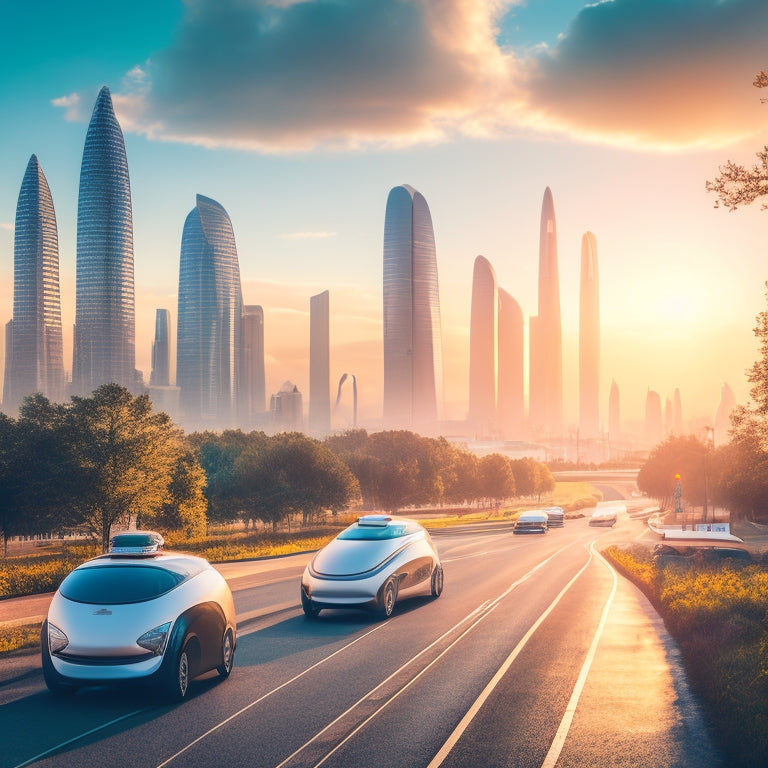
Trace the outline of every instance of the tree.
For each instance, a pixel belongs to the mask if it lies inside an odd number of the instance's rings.
[[[749,168],[730,161],[719,167],[720,174],[712,181],[707,181],[705,186],[708,192],[716,193],[718,199],[715,203],[715,207],[722,205],[732,211],[737,209],[739,205],[748,205],[758,198],[768,195],[768,144],[762,150],[756,153],[759,163]],[[768,72],[760,71],[753,82],[754,86],[758,88],[768,87]],[[768,208],[768,203],[763,203],[763,209]]]
[[[515,479],[510,460],[501,454],[495,453],[481,457],[479,461],[480,488],[483,496],[492,500],[496,504],[515,495]]]
[[[128,522],[132,516],[145,515],[149,518],[157,514],[169,499],[169,488],[178,459],[184,454],[185,448],[181,431],[174,426],[167,414],[153,411],[148,395],[135,397],[122,386],[113,383],[100,386],[90,398],[73,397],[66,415],[66,425],[77,492],[70,496],[69,501],[78,518],[100,539],[104,552],[108,549],[112,525],[118,522]]]

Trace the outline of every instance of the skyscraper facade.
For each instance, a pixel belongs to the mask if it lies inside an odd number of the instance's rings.
[[[732,389],[727,383],[723,383],[721,390],[721,398],[715,415],[713,436],[713,440],[716,446],[727,444],[729,439],[729,433],[731,426],[730,416],[736,405],[736,400],[735,395]]]
[[[596,237],[593,233],[587,232],[582,237],[581,250],[579,347],[579,429],[581,437],[588,439],[597,437],[600,431],[599,410],[600,346],[599,280]]]
[[[150,381],[150,386],[170,386],[170,313],[168,309],[156,309],[155,335],[152,346],[152,367]]]
[[[310,432],[319,435],[327,435],[330,431],[330,348],[329,325],[329,293],[327,290],[310,298],[310,381],[308,426]]]
[[[115,116],[109,90],[105,85],[98,95],[86,136],[81,168],[78,207],[75,332],[73,362],[73,388],[76,393],[88,394],[103,383],[115,382],[135,391],[140,383],[135,367],[135,314],[133,236],[130,181],[122,131]]]
[[[65,383],[60,296],[58,238],[55,212],[48,183],[36,156],[32,155],[28,163],[17,202],[14,242],[14,284],[13,317],[6,330],[6,356],[3,404],[7,412],[13,412],[25,396],[39,391],[54,401],[62,401],[65,395]]]
[[[266,409],[265,363],[264,346],[264,311],[260,305],[245,305],[243,309],[242,326],[242,360],[241,365],[242,381],[240,396],[241,426],[248,426],[263,420]]]
[[[428,432],[436,430],[438,419],[441,415],[443,397],[442,354],[439,293],[435,240],[430,212],[424,197],[409,185],[401,185],[390,190],[386,206],[383,255],[384,394],[383,419],[385,428],[405,428]]]
[[[647,393],[645,413],[644,437],[646,447],[651,448],[663,440],[663,419],[661,401],[659,393],[649,389]]]
[[[608,425],[609,437],[611,444],[615,444],[621,437],[620,408],[620,395],[618,386],[615,380],[612,380],[610,389],[608,410],[609,414],[608,419]]]
[[[524,320],[522,310],[518,302],[505,290],[498,288],[498,371],[497,400],[498,420],[502,435],[506,440],[521,440],[525,433],[524,372]]]
[[[552,191],[547,187],[544,194],[541,213],[538,290],[538,315],[530,319],[530,366],[529,407],[531,428],[535,435],[542,437],[559,437],[562,430],[562,341],[556,225]]]
[[[233,426],[237,420],[241,353],[241,326],[243,306],[238,257],[232,224],[224,208],[218,202],[198,194],[195,206],[186,218],[182,235],[179,279],[176,383],[180,390],[180,405],[185,425],[212,428]]]
[[[470,427],[476,437],[487,437],[497,433],[497,395],[499,356],[498,344],[499,300],[496,274],[490,262],[484,256],[477,256],[474,263],[472,289],[470,328],[469,391],[469,417]]]

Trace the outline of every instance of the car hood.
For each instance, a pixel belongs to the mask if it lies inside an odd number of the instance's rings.
[[[393,539],[376,541],[336,539],[331,542],[316,555],[311,564],[313,569],[318,575],[335,577],[352,576],[362,574],[380,567],[419,538],[418,536],[409,536]]]

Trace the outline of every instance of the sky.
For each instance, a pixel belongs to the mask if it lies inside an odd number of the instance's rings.
[[[750,166],[765,143],[768,109],[751,83],[759,70],[768,68],[768,2],[755,0],[404,0],[74,0],[0,1],[0,322],[7,323],[13,312],[13,229],[19,189],[29,157],[36,153],[51,189],[58,225],[66,368],[71,368],[77,202],[80,165],[88,121],[100,87],[108,84],[125,138],[133,199],[138,367],[149,378],[155,308],[168,308],[175,329],[180,240],[184,221],[199,193],[221,202],[231,217],[237,243],[245,303],[264,307],[267,393],[290,380],[308,397],[309,296],[330,290],[332,381],[346,372],[358,377],[360,423],[374,427],[382,412],[382,253],[385,204],[390,188],[407,182],[422,193],[430,206],[435,231],[442,317],[446,418],[462,419],[467,410],[471,276],[477,254],[491,261],[501,286],[519,301],[526,319],[536,315],[539,220],[544,189],[551,187],[557,220],[564,359],[564,420],[575,425],[578,411],[578,310],[580,243],[586,230],[597,238],[601,299],[601,420],[606,423],[611,380],[620,386],[622,418],[628,425],[643,418],[647,389],[658,391],[663,401],[680,388],[684,420],[712,421],[725,382],[744,403],[750,390],[744,373],[756,358],[755,316],[765,308],[767,212],[757,204],[732,212],[716,208],[704,185],[728,159]],[[334,426],[350,418],[345,402]]]

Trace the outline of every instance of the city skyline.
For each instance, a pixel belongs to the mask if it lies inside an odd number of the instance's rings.
[[[443,2],[452,12],[431,16],[427,3],[405,2],[390,11],[423,21],[409,26],[413,37],[386,39],[386,25],[373,25],[371,4],[338,2],[336,20],[312,32],[313,48],[305,47],[307,11],[326,12],[322,1],[239,10],[284,22],[257,25],[265,53],[259,73],[235,51],[228,58],[227,2],[200,2],[194,15],[184,3],[157,4],[136,0],[129,15],[119,3],[108,9],[86,2],[6,8],[5,29],[36,29],[35,48],[8,35],[0,49],[2,60],[0,136],[0,308],[4,322],[12,318],[14,214],[20,179],[30,155],[36,154],[45,169],[58,221],[65,368],[72,361],[78,174],[91,109],[100,87],[107,83],[124,136],[131,174],[136,292],[136,366],[149,379],[156,308],[176,306],[181,226],[192,196],[202,189],[227,207],[237,237],[244,294],[264,308],[267,394],[288,379],[309,392],[309,297],[330,288],[337,311],[331,316],[331,377],[354,370],[359,388],[361,425],[380,417],[383,382],[381,269],[382,213],[388,189],[406,179],[429,200],[435,233],[440,289],[447,417],[460,419],[467,412],[471,269],[476,254],[483,253],[522,308],[525,324],[536,313],[538,232],[536,224],[541,192],[548,185],[556,197],[563,338],[563,421],[578,422],[578,294],[580,238],[586,229],[597,233],[601,252],[601,409],[613,378],[622,392],[622,422],[642,426],[647,388],[668,396],[680,387],[687,420],[713,420],[724,382],[742,403],[748,391],[744,373],[755,359],[754,316],[764,308],[763,214],[757,205],[731,214],[716,210],[703,185],[728,158],[751,164],[768,116],[751,81],[765,65],[761,35],[768,9],[754,0],[711,3],[681,1],[672,15],[662,4],[558,2],[528,5]],[[340,22],[354,11],[370,37],[395,54],[373,63],[341,44]],[[315,57],[328,65],[309,93],[301,83]],[[708,87],[704,100],[689,79],[690,70]],[[696,15],[695,40],[687,22]],[[194,38],[203,48],[184,47]]]

